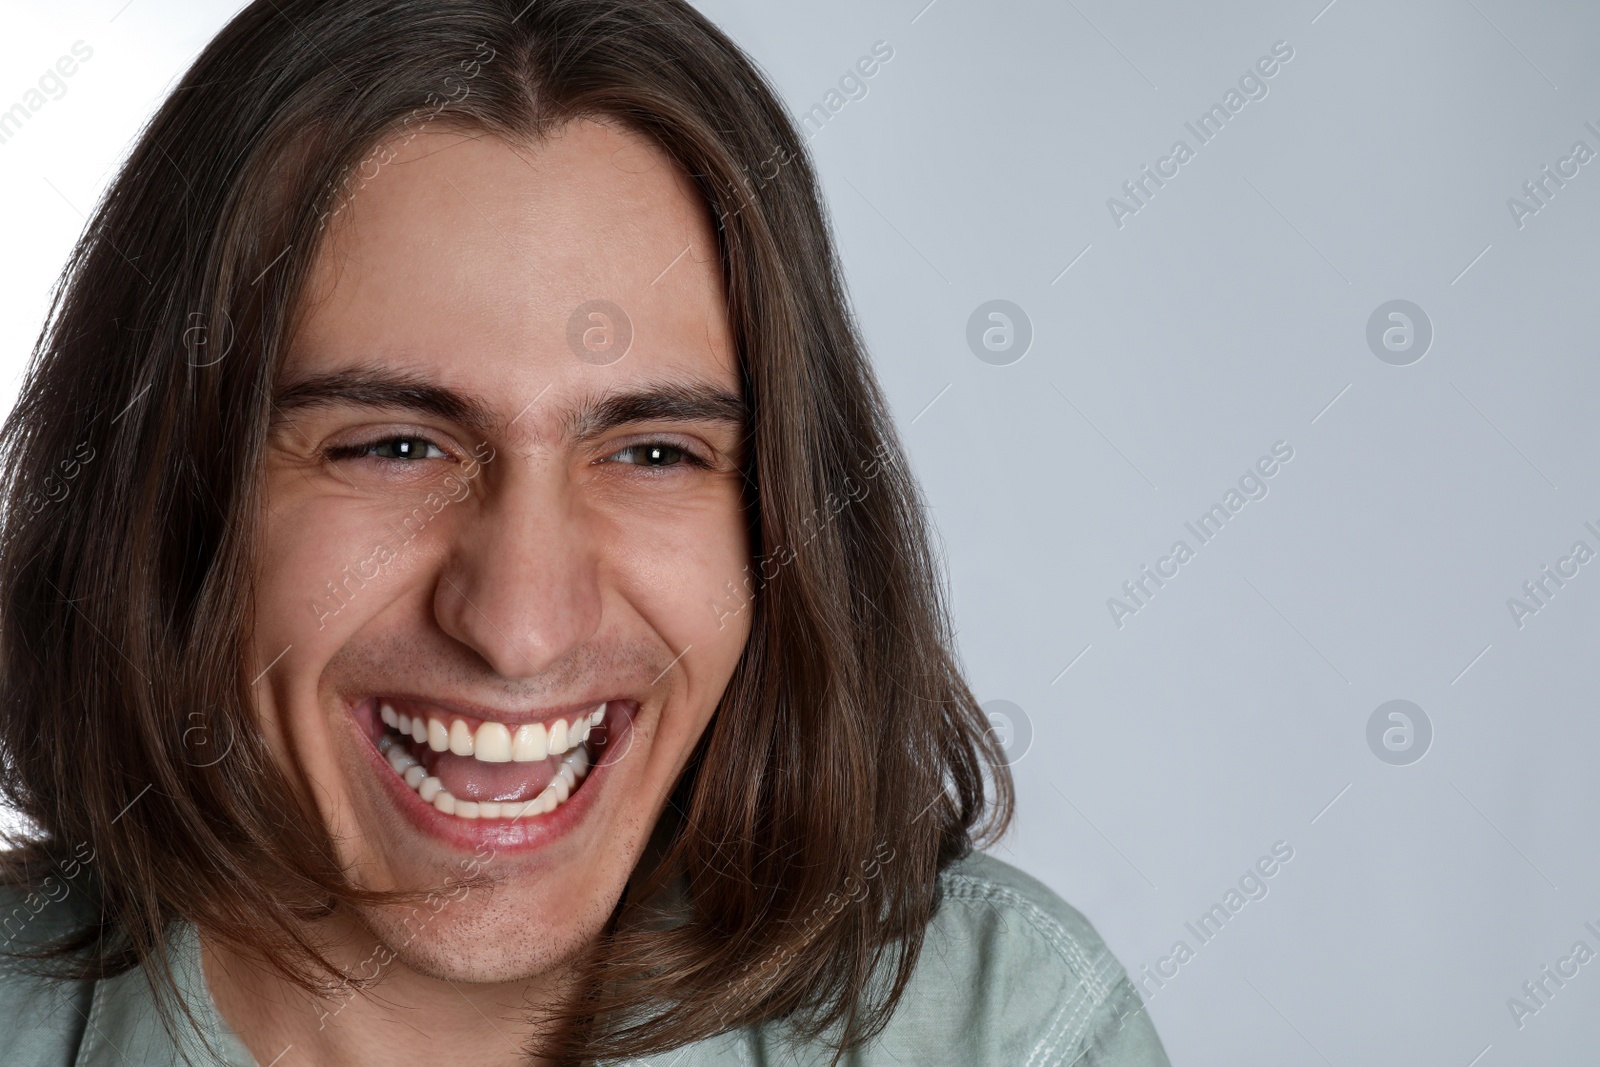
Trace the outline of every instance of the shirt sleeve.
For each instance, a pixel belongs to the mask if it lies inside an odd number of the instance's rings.
[[[977,1009],[981,1024],[964,1028],[973,1047],[967,1050],[972,1062],[1016,1064],[1020,1067],[1171,1067],[1143,1002],[1124,969],[1087,918],[1041,882],[991,856],[975,853],[944,875],[943,884],[950,909],[931,931],[944,942],[935,950],[942,955],[970,954],[970,979],[949,991]]]
[[[1130,982],[1123,979],[1098,1011],[1076,1060],[1070,1061],[1070,1067],[1170,1067],[1170,1062],[1152,1024],[1145,1006]]]

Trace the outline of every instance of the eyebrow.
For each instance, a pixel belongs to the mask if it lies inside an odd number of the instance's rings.
[[[748,424],[749,410],[743,398],[711,383],[695,381],[647,383],[643,386],[606,393],[583,404],[569,416],[564,427],[566,434],[578,443],[587,442],[619,426],[640,422],[717,422],[731,424],[742,431]]]
[[[489,405],[476,397],[436,384],[422,376],[386,370],[360,369],[313,376],[282,387],[274,398],[275,420],[297,410],[336,404],[407,410],[454,422],[487,438],[499,428],[499,420]],[[743,397],[705,380],[648,382],[590,397],[563,418],[561,427],[566,436],[577,443],[586,443],[620,426],[641,422],[711,422],[731,424],[742,431],[748,428],[750,409]]]
[[[456,391],[433,384],[424,377],[396,372],[371,370],[352,370],[309,377],[280,388],[273,399],[275,420],[292,412],[327,405],[335,405],[408,410],[454,422],[487,436],[495,424],[495,418],[487,405]]]

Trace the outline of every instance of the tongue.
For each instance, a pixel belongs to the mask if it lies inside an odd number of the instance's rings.
[[[477,802],[492,801],[522,801],[536,798],[560,770],[561,756],[552,756],[542,761],[489,763],[447,752],[431,752],[423,764],[430,775],[438,777],[446,790],[458,799]]]

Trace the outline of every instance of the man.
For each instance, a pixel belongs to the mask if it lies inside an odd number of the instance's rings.
[[[0,727],[8,800],[31,824],[8,858],[10,976],[0,983],[4,1063],[455,1064],[838,1062],[1146,1065],[1167,1062],[1135,992],[1087,922],[1040,884],[973,849],[1006,829],[1012,789],[1001,755],[955,665],[917,500],[842,296],[813,176],[791,122],[748,60],[689,6],[671,0],[262,0],[226,26],[152,121],[89,228],[6,434],[12,500],[0,536]]]

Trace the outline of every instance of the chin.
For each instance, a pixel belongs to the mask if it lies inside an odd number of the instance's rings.
[[[552,911],[509,899],[499,899],[489,890],[479,890],[450,904],[426,922],[370,912],[363,917],[368,928],[400,964],[423,977],[459,984],[490,984],[516,982],[559,971],[578,958],[602,931],[611,909],[594,900]]]

